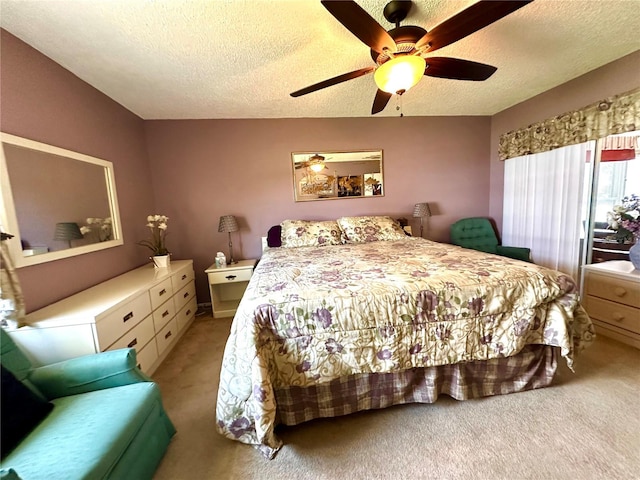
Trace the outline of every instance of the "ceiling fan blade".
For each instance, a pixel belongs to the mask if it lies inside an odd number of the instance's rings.
[[[383,111],[392,95],[391,93],[388,93],[378,89],[376,93],[372,107],[372,112],[371,110],[372,115]]]
[[[416,44],[416,49],[430,45],[429,52],[431,52],[451,44],[485,27],[524,6],[534,0],[483,0],[471,6],[450,18],[434,28],[423,36]]]
[[[496,67],[489,65],[471,61],[454,58],[442,57],[430,57],[426,59],[427,66],[425,70],[425,75],[434,77],[460,80],[483,81],[489,78],[497,69]]]
[[[293,97],[298,97],[331,86],[353,79],[360,77],[373,71],[375,67],[368,67],[361,69],[331,78],[296,91],[289,94]]]
[[[385,47],[393,51],[397,50],[395,42],[385,29],[376,22],[365,10],[352,0],[321,0],[321,4],[344,26],[359,39],[376,52],[381,53]]]

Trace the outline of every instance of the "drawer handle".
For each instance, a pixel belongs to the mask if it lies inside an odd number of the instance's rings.
[[[187,298],[189,296],[189,292],[186,292],[183,294],[183,298]]]
[[[189,316],[191,314],[191,310],[190,309],[186,311],[186,316]]]
[[[172,332],[171,331],[167,332],[167,333],[164,338],[167,339],[172,335]]]
[[[159,296],[161,296],[165,294],[166,293],[166,289],[162,289],[159,293]]]
[[[230,281],[235,279],[237,277],[234,275],[229,275],[225,277],[226,279]]]
[[[615,295],[616,295],[619,297],[623,297],[627,293],[626,289],[625,289],[621,287],[616,287],[614,290]]]
[[[187,277],[186,273],[185,275],[184,273],[183,276],[182,275],[181,280],[185,280]]]
[[[167,316],[168,314],[169,316],[169,313],[167,309],[166,311],[162,313],[162,316],[163,318]]]
[[[132,318],[133,318],[134,315],[133,312],[129,312],[128,314],[123,317],[123,322],[126,322]]]
[[[613,320],[617,322],[623,322],[625,318],[624,315],[623,315],[619,313],[614,313],[612,316]]]
[[[137,339],[138,338],[135,338],[128,344],[128,348],[131,348],[138,344]]]

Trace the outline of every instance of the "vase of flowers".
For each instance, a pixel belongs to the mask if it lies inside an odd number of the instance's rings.
[[[169,266],[170,262],[170,253],[167,248],[165,240],[166,240],[168,221],[168,217],[164,215],[149,215],[147,218],[147,226],[151,232],[151,239],[145,240],[138,242],[139,245],[149,248],[154,255],[150,258],[156,268],[165,268]]]
[[[630,259],[635,268],[640,270],[640,197],[633,194],[622,199],[621,205],[615,205],[612,212],[607,213],[609,228],[615,231],[614,237],[619,243],[630,242],[634,242],[629,251]]]
[[[103,218],[91,217],[86,219],[86,225],[79,228],[81,232],[86,239],[88,235],[93,235],[94,241],[101,242],[112,240],[113,226],[111,217]]]

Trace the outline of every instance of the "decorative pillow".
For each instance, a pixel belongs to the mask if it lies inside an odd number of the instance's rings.
[[[0,456],[3,457],[15,448],[20,442],[25,437],[46,417],[53,408],[53,404],[42,399],[19,381],[8,369],[0,365],[1,373],[1,416],[0,421],[2,426],[1,431]]]
[[[340,217],[337,221],[345,236],[347,243],[362,243],[378,241],[386,241],[401,240],[406,238],[405,233],[397,222],[387,216],[359,216],[357,217]]]
[[[282,230],[281,225],[276,225],[271,227],[268,231],[267,236],[267,245],[270,247],[281,247],[282,244],[281,233]]]
[[[317,246],[338,245],[342,244],[341,231],[337,222],[333,220],[329,221],[284,220],[281,224],[282,229],[281,233],[282,247],[287,248],[309,246]]]

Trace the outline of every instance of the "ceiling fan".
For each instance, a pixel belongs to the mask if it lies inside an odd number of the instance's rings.
[[[341,23],[359,39],[371,49],[371,56],[376,66],[367,67],[331,78],[291,93],[291,97],[297,97],[374,72],[374,79],[378,89],[374,99],[371,114],[383,111],[393,94],[401,95],[417,83],[424,76],[429,76],[459,80],[484,81],[498,69],[492,66],[467,60],[445,57],[431,57],[427,55],[436,50],[451,44],[483,28],[515,11],[533,0],[481,0],[428,31],[418,26],[400,26],[400,22],[405,19],[412,6],[411,0],[393,0],[385,6],[383,13],[388,21],[395,24],[395,28],[387,31],[353,0],[321,0],[321,4]]]
[[[327,168],[325,164],[326,157],[316,153],[316,154],[310,156],[308,160],[303,162],[295,162],[295,169],[306,168],[310,168],[313,172],[318,173],[323,170]]]

